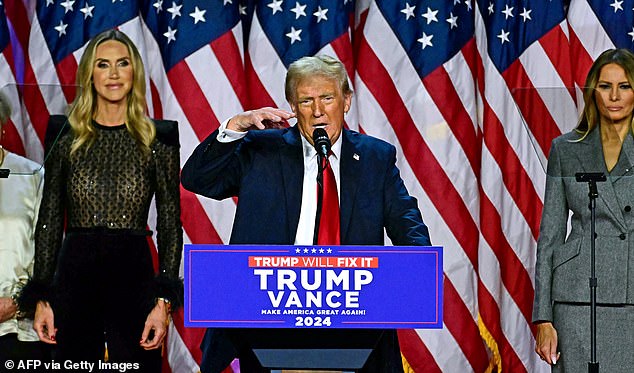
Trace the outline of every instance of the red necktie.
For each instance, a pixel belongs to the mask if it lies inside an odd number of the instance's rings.
[[[317,245],[340,245],[340,216],[338,196],[337,186],[335,176],[330,164],[325,157],[321,157],[321,166],[323,170],[323,192],[322,207],[319,225],[318,238]]]

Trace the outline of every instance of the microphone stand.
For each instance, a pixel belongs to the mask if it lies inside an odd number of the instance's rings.
[[[606,181],[606,177],[604,173],[575,173],[576,182],[587,182],[589,189],[588,198],[589,196],[589,205],[591,216],[591,274],[589,279],[590,295],[590,306],[591,312],[590,316],[591,348],[591,356],[588,365],[588,373],[599,373],[599,363],[596,358],[596,296],[597,280],[595,270],[595,251],[596,235],[595,231],[596,215],[596,199],[598,196],[598,191],[596,183]]]
[[[320,224],[320,220],[322,211],[323,199],[323,176],[325,167],[323,166],[328,160],[323,155],[318,153],[318,161],[317,184],[317,208],[316,212],[314,232],[313,241],[313,245],[318,245],[318,236]],[[324,163],[324,157],[327,160]]]

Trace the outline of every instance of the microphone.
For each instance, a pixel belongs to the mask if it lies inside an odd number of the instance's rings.
[[[591,172],[583,173],[579,172],[575,174],[575,177],[577,182],[603,182],[607,180],[605,174],[601,172]]]
[[[331,142],[325,129],[321,128],[316,128],[313,133],[312,138],[313,136],[313,143],[315,148],[320,156],[327,158],[329,152],[331,148]]]

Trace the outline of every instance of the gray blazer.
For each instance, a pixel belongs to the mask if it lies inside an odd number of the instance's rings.
[[[596,249],[597,303],[610,304],[634,304],[634,139],[628,135],[622,149],[618,163],[608,175],[604,160],[599,129],[595,128],[583,141],[575,141],[581,137],[573,131],[553,139],[549,157],[543,212],[537,248],[537,257],[535,277],[535,297],[532,321],[552,321],[552,302],[575,302],[590,303],[589,283],[590,271],[590,216],[588,192],[588,184],[575,181],[575,172],[604,172],[608,177],[608,181],[597,183],[599,196],[596,201]],[[571,212],[571,232],[566,238],[568,213]]]

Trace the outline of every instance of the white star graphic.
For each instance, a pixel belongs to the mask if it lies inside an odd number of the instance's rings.
[[[446,21],[447,22],[450,24],[450,29],[453,29],[454,27],[458,27],[457,21],[458,17],[453,15],[452,11],[451,13],[450,11],[450,18],[447,18]]]
[[[506,42],[510,42],[509,38],[508,38],[510,33],[509,32],[505,32],[503,28],[498,36],[497,34],[497,36],[501,41],[502,45],[503,44]]]
[[[206,10],[200,10],[196,5],[194,12],[193,12],[189,14],[194,20],[194,24],[196,24],[200,21],[201,22],[206,22],[206,20],[204,16],[206,12]]]
[[[59,25],[54,27],[55,30],[58,31],[59,35],[57,36],[65,35],[66,33],[66,29],[68,25],[63,23],[64,22],[60,20],[60,24]]]
[[[317,253],[317,249],[313,248],[311,251],[313,254],[316,253]]]
[[[47,0],[46,4],[48,8],[49,5],[53,5],[54,4],[54,0]]]
[[[453,5],[460,4],[460,0],[454,0],[454,1]]]
[[[327,253],[332,253],[332,249],[329,248],[327,251]]]
[[[164,9],[162,9],[163,0],[156,0],[156,2],[152,5],[156,8],[156,12],[157,14]]]
[[[167,41],[168,45],[171,41],[175,41],[176,39],[175,35],[177,31],[177,29],[172,29],[171,26],[168,26],[168,31],[162,34],[167,38]]]
[[[298,253],[302,252],[301,251],[301,249],[297,248],[296,248],[295,252]]]
[[[86,19],[89,17],[91,17],[92,19],[93,15],[92,12],[94,8],[94,6],[90,6],[87,2],[84,7],[79,10],[84,14],[84,19]]]
[[[277,11],[282,12],[283,12],[281,5],[283,1],[284,0],[273,0],[272,2],[267,5],[267,6],[271,8],[273,12],[272,14],[276,14]]]
[[[488,13],[489,15],[494,13],[494,3],[489,3],[488,9]]]
[[[426,13],[423,13],[421,16],[427,20],[427,21],[428,26],[431,22],[438,22],[436,15],[438,12],[438,10],[430,10],[432,9],[428,7]]]
[[[306,247],[304,250],[304,253],[308,253],[308,249]]]
[[[614,8],[614,13],[618,12],[616,11],[619,10],[623,10],[622,6],[623,0],[619,1],[618,0],[614,0],[614,1],[610,6]]]
[[[223,5],[232,4],[232,0],[224,0]]]
[[[406,7],[403,9],[399,11],[404,14],[405,14],[407,20],[411,17],[415,17],[414,12],[416,6],[410,6],[409,3],[406,3]]]
[[[321,6],[318,6],[318,10],[312,14],[317,17],[317,23],[318,23],[322,20],[326,21],[328,19],[326,15],[326,14],[328,11],[328,9],[322,9]]]
[[[75,2],[75,0],[66,0],[60,4],[61,6],[65,8],[64,14],[65,12],[65,14],[69,12],[69,11],[73,11],[73,5]]]
[[[467,6],[467,10],[471,10],[472,8],[471,0],[465,0],[465,5]]]
[[[433,47],[433,43],[431,41],[433,37],[433,35],[428,35],[424,32],[423,31],[423,36],[416,40],[422,44],[422,49],[424,49],[428,46]]]
[[[525,8],[523,8],[523,12],[519,15],[521,15],[523,19],[523,21],[529,20],[533,20],[532,19],[530,15],[530,14],[532,11],[533,10],[528,10]]]
[[[180,10],[182,7],[182,5],[176,5],[176,2],[173,1],[171,7],[167,9],[168,12],[172,14],[172,20],[176,18],[177,16],[181,16]]]
[[[319,251],[319,253],[323,254],[324,253],[324,249],[322,248],[320,248]]]
[[[290,11],[295,13],[296,20],[297,19],[301,16],[306,16],[305,10],[306,6],[307,5],[302,5],[298,2],[296,2],[295,7]]]
[[[247,7],[242,5],[239,5],[239,12],[241,15],[245,15],[247,14],[246,9],[247,11]]]
[[[285,35],[291,39],[291,44],[292,44],[296,41],[301,41],[301,39],[300,35],[302,31],[301,29],[297,30],[293,27],[291,27],[291,31]]]
[[[502,11],[503,14],[505,14],[505,19],[508,19],[510,17],[514,17],[513,12],[514,7],[509,7],[507,4],[505,7],[505,10]]]

